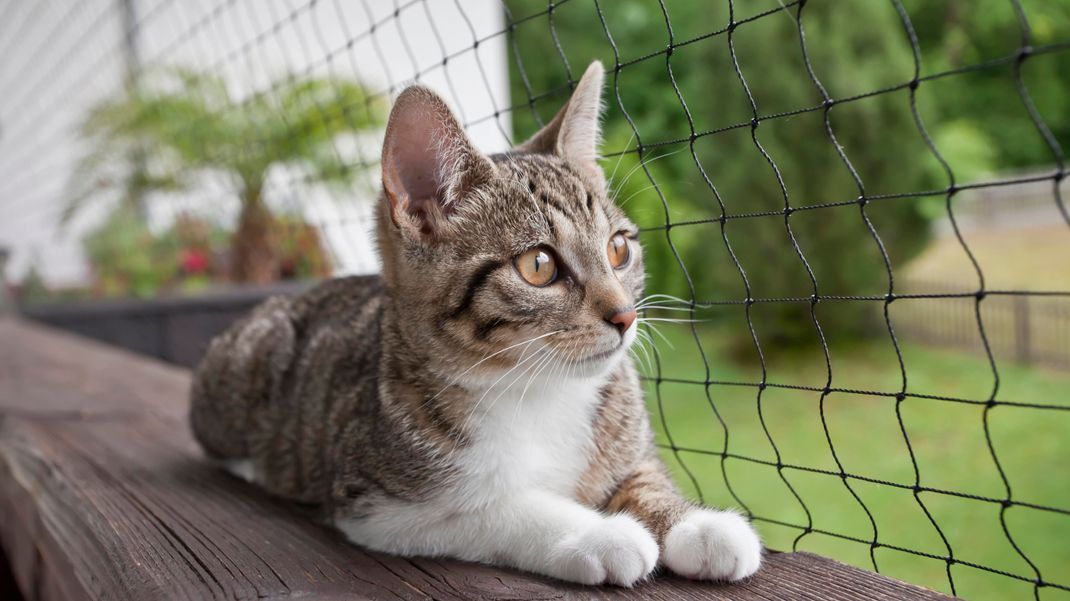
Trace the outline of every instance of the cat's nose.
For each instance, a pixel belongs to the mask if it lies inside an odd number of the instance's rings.
[[[635,321],[637,317],[637,312],[631,308],[616,311],[605,317],[606,321],[617,328],[622,337],[628,329]]]

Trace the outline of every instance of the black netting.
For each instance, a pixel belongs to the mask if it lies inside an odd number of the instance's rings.
[[[391,98],[413,80],[433,86],[454,105],[468,130],[501,148],[532,133],[559,109],[590,59],[602,59],[607,71],[604,165],[611,187],[642,231],[651,285],[642,348],[638,350],[660,445],[684,489],[709,503],[739,506],[754,519],[771,548],[810,550],[962,596],[982,598],[1070,598],[1070,507],[1063,465],[1070,453],[1070,282],[1070,222],[1063,146],[1070,137],[1070,11],[1058,2],[898,0],[731,2],[568,0],[342,2],[338,0],[21,2],[1,9],[0,235],[14,239],[26,265],[48,267],[64,235],[74,245],[107,211],[72,207],[71,196],[136,207],[153,236],[195,215],[194,237],[215,240],[245,223],[242,208],[255,201],[282,216],[275,239],[297,249],[268,267],[312,276],[375,270],[370,220],[382,124]],[[102,152],[84,173],[87,142],[74,136],[89,107],[125,96],[140,104],[113,104],[112,127],[132,111],[149,123],[166,110],[187,110],[174,150],[197,161],[157,156],[145,128]],[[321,248],[322,266],[290,265],[307,247]],[[291,158],[274,162],[256,153],[266,147]],[[1007,236],[1019,219],[1026,246]],[[921,268],[933,248],[941,266]],[[184,89],[181,108],[166,103]]]

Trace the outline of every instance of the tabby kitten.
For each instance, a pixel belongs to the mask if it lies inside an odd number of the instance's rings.
[[[214,341],[196,373],[192,392],[191,427],[207,454],[272,493],[322,507],[333,524],[359,545],[396,554],[446,556],[514,567],[580,583],[631,585],[651,574],[659,563],[688,578],[735,581],[758,569],[762,546],[752,527],[738,514],[701,507],[681,496],[656,453],[636,371],[626,351],[636,337],[636,303],[643,291],[644,271],[637,229],[607,196],[605,177],[596,163],[603,68],[597,61],[588,68],[570,100],[548,125],[512,152],[485,157],[474,148],[444,102],[428,89],[414,85],[400,94],[389,120],[382,157],[383,195],[376,220],[383,275],[332,280],[295,299],[271,298]]]

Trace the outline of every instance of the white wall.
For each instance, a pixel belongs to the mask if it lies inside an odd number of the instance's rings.
[[[215,72],[226,78],[235,103],[253,93],[271,94],[271,83],[288,74],[358,78],[369,88],[393,97],[413,78],[439,91],[454,106],[476,143],[489,152],[508,147],[509,112],[493,119],[494,111],[509,107],[508,64],[501,6],[499,0],[432,0],[394,3],[377,0],[204,0],[133,0],[139,22],[138,43],[141,62],[148,68],[177,64]],[[86,211],[66,228],[57,226],[66,184],[81,149],[74,131],[90,105],[120,90],[123,69],[120,0],[41,1],[12,3],[0,25],[0,243],[14,250],[8,277],[18,281],[33,261],[52,285],[83,284],[89,272],[79,243],[83,234],[100,220],[107,209],[102,205]],[[325,232],[340,273],[367,272],[377,269],[368,216],[377,180],[339,192],[297,185],[291,173],[275,173],[267,198],[277,206],[299,209]],[[151,199],[152,224],[161,228],[181,209],[211,214],[221,221],[232,220],[238,206],[229,186],[218,178],[209,178],[189,193]],[[359,152],[369,161],[377,160],[379,141],[375,135],[359,144]]]

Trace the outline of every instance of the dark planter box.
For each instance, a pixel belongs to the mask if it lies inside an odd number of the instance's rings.
[[[194,367],[205,351],[211,339],[249,311],[253,307],[270,296],[297,294],[313,286],[316,282],[296,282],[262,287],[244,287],[215,291],[199,296],[148,299],[101,300],[23,307],[20,313],[27,318],[135,352],[187,367]]]

